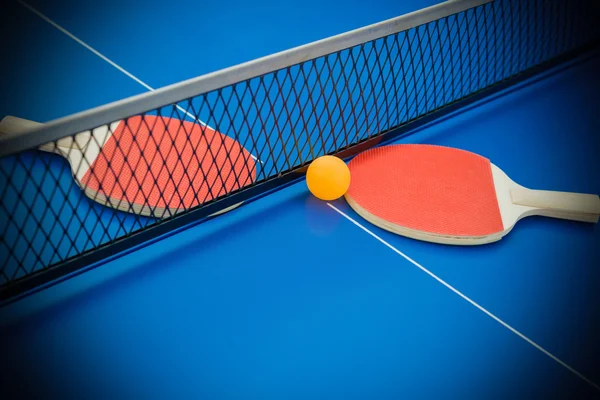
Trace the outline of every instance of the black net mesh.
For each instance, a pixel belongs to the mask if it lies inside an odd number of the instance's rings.
[[[253,189],[289,174],[296,173],[318,156],[356,149],[358,144],[384,135],[441,110],[564,55],[594,45],[600,37],[593,2],[541,0],[516,1],[498,0],[427,24],[314,59],[171,104],[79,133],[67,132],[64,138],[41,149],[28,149],[0,159],[0,285],[5,289],[48,270],[58,270],[70,261],[103,248],[110,248],[118,241],[237,194],[240,201],[261,192]],[[104,145],[104,154],[96,151]]]

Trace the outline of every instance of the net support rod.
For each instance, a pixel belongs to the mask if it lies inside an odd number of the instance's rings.
[[[37,127],[24,131],[18,135],[0,135],[0,157],[37,147],[43,144],[138,114],[180,102],[207,92],[250,79],[306,61],[330,54],[383,37],[400,32],[488,3],[494,0],[450,0],[442,3],[377,23],[260,58],[161,88],[153,92],[148,92],[54,120]]]

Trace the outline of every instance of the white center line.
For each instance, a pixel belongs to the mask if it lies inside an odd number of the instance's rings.
[[[150,91],[155,91],[155,89],[107,57],[83,41],[61,26],[56,23],[33,7],[21,0],[18,0],[19,3],[51,25],[90,51],[118,70]],[[176,107],[191,118],[208,127],[208,125],[198,119],[193,115],[178,105]]]
[[[69,37],[118,70],[145,88],[150,91],[155,91],[155,89],[116,63],[86,43],[39,11],[22,0],[17,0],[21,5],[25,7],[61,32]],[[177,108],[193,120],[196,121],[202,125],[214,130],[211,126],[200,120],[195,116],[184,109],[183,107],[176,105]],[[251,154],[252,158],[262,163],[257,157]]]
[[[412,264],[414,265],[475,307],[515,334],[565,368],[599,391],[600,391],[600,386],[589,379],[539,345],[486,309],[446,282],[393,246],[389,243],[331,204],[327,203],[328,206],[358,227]]]

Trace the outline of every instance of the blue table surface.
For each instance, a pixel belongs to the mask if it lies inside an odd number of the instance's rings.
[[[310,196],[304,181],[51,287],[0,310],[0,388],[5,390],[19,383],[22,390],[83,398],[332,398],[528,398],[579,393],[588,397],[600,395],[600,269],[600,226],[538,217],[523,219],[507,237],[494,244],[469,248],[435,245],[393,235],[363,222],[342,199],[327,204]],[[86,2],[66,0],[51,3],[38,0],[27,3],[152,87],[156,88],[431,5],[436,1],[374,1],[232,2]],[[431,143],[460,147],[487,156],[519,184],[535,188],[600,194],[600,165],[598,131],[600,82],[590,78],[600,69],[600,58],[594,57],[569,66],[416,132],[400,142]],[[1,114],[45,121],[149,90],[17,2],[3,16],[22,22],[9,32],[3,22],[2,46],[15,57],[3,80],[0,107]]]

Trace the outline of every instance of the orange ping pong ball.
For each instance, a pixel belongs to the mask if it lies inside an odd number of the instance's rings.
[[[345,194],[350,185],[350,170],[344,161],[339,158],[334,156],[326,155],[316,159],[308,166],[306,178],[307,185],[311,193],[316,197],[322,200],[334,200],[339,198]]]

